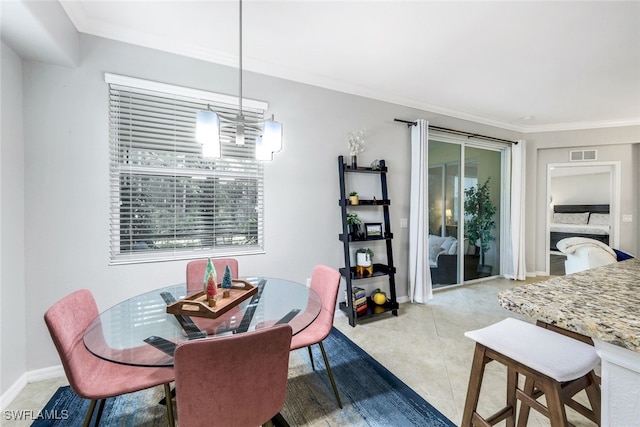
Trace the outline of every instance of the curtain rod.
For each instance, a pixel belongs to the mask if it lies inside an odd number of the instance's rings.
[[[506,143],[514,144],[518,144],[518,141],[514,141],[482,135],[473,133],[435,126],[429,125],[429,129],[459,135],[465,136],[468,138],[475,138]],[[409,121],[395,118],[394,121],[404,123],[409,126],[413,126],[417,124],[415,121]]]

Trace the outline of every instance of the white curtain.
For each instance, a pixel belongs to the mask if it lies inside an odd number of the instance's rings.
[[[433,297],[432,286],[429,263],[428,242],[428,226],[429,222],[428,213],[428,121],[421,119],[412,127],[411,138],[411,168],[409,234],[409,294],[411,302],[425,303]]]
[[[506,267],[505,277],[518,280],[525,280],[526,274],[525,251],[525,204],[526,186],[524,173],[526,164],[526,141],[520,139],[517,144],[512,145],[511,150],[511,204],[510,208],[511,212],[511,239],[510,243],[511,255],[509,262]]]

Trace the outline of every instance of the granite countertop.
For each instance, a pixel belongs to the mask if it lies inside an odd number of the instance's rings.
[[[505,309],[612,344],[640,353],[640,259],[635,258],[584,271],[518,287],[498,293],[499,304]]]

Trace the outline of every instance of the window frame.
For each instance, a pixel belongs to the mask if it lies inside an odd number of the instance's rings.
[[[108,91],[109,129],[109,264],[113,265],[199,258],[207,256],[231,256],[264,253],[264,167],[255,157],[255,133],[248,132],[245,146],[237,146],[234,141],[234,128],[224,124],[221,133],[222,156],[219,160],[202,158],[200,144],[195,141],[195,112],[208,108],[231,115],[238,113],[238,97],[112,74],[104,73]],[[212,192],[211,208],[251,212],[238,228],[250,226],[244,237],[254,243],[216,244],[238,232],[228,226],[231,221],[213,217],[211,224],[204,224],[202,202],[207,196],[202,194],[198,197],[194,195],[201,186]],[[159,228],[151,218],[141,223],[136,231],[133,197],[141,194],[145,196],[137,199],[139,204],[153,206],[153,196],[162,194],[168,210],[174,212],[173,224],[166,228]],[[189,242],[197,242],[198,234],[180,241],[178,234],[185,224],[190,225],[199,219],[205,231],[211,232],[212,245],[189,246]],[[167,248],[134,249],[134,237],[146,236],[160,242],[162,233],[166,232],[171,245]],[[261,120],[269,106],[266,102],[243,99],[243,115]],[[147,126],[148,115],[140,119],[138,104],[140,97],[150,101],[162,100],[160,108],[154,104],[151,116],[159,119],[160,125]],[[239,191],[246,197],[230,197],[222,188]],[[162,208],[157,207],[151,214],[161,216]],[[128,230],[123,227],[124,216],[128,216]],[[168,193],[163,191],[172,181],[174,186]],[[227,187],[225,182],[234,182],[239,185]],[[227,234],[215,232],[226,227]],[[178,204],[178,194],[184,203]],[[221,199],[229,204],[219,205]],[[128,104],[125,100],[136,98]],[[151,183],[144,188],[143,182]],[[130,241],[126,242],[127,231]],[[126,177],[130,178],[125,186]],[[171,215],[165,215],[163,221]]]

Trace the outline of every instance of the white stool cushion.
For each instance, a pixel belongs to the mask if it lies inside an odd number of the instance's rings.
[[[499,322],[482,329],[466,332],[465,336],[493,350],[502,354],[560,382],[570,381],[581,377],[591,371],[600,361],[594,347],[580,341],[535,325],[511,318]]]

